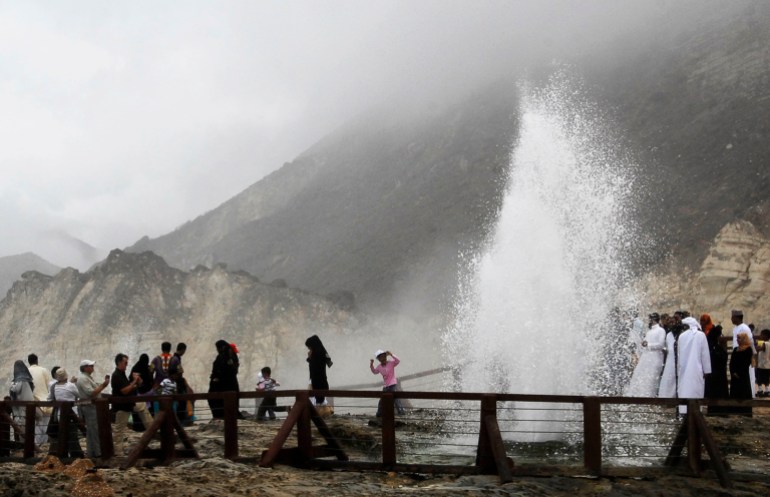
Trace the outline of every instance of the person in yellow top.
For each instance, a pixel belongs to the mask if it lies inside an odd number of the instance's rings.
[[[49,393],[49,385],[53,380],[48,370],[38,365],[38,356],[32,352],[28,357],[29,371],[32,377],[34,386],[33,393],[34,400],[39,401],[47,401]],[[48,437],[46,431],[52,411],[52,407],[41,407],[36,410],[35,435],[35,442],[38,446],[48,442]]]

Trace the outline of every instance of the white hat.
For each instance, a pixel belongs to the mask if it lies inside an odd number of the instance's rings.
[[[381,349],[379,349],[375,352],[374,357],[377,358],[381,355],[386,353],[387,352]]]
[[[91,360],[85,359],[80,362],[80,367],[93,366],[95,365],[95,362]]]

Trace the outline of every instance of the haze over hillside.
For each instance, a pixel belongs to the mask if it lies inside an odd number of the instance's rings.
[[[21,279],[23,273],[27,271],[35,271],[47,275],[53,275],[59,272],[61,268],[32,253],[27,253],[13,256],[0,257],[0,296],[5,297],[6,292],[10,289],[14,282]]]
[[[411,115],[370,112],[332,134],[275,173],[258,182],[218,208],[157,239],[143,239],[128,250],[153,250],[180,268],[223,262],[268,280],[284,277],[290,285],[322,293],[350,291],[361,301],[386,306],[427,301],[431,307],[453,290],[462,253],[480,247],[495,219],[508,170],[509,154],[516,141],[518,87],[513,80],[483,88],[451,105],[431,107],[428,101]],[[599,49],[569,69],[586,82],[589,92],[607,113],[638,165],[639,219],[644,233],[656,246],[639,261],[641,271],[667,261],[672,250],[677,265],[697,270],[721,227],[736,219],[751,219],[761,231],[769,228],[767,212],[770,165],[770,4],[750,2],[728,5],[718,4],[683,23],[679,17],[654,28],[655,36],[641,40],[631,35],[616,46]],[[546,75],[554,69],[543,68],[538,74]]]
[[[494,219],[504,186],[515,127],[515,94],[511,86],[501,85],[446,108],[425,106],[418,115],[407,118],[384,116],[381,111],[369,113],[325,139],[293,161],[217,209],[156,240],[142,240],[128,250],[134,251],[153,250],[177,268],[225,261],[230,269],[244,269],[263,280],[285,279],[289,285],[325,294],[346,291],[354,293],[359,302],[386,304],[396,293],[435,304],[453,284],[460,252],[479,246]]]

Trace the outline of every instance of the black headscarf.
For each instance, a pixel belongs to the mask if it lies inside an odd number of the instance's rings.
[[[306,340],[305,345],[312,351],[312,355],[317,358],[324,358],[327,367],[331,367],[333,363],[331,358],[320,339],[317,335],[313,335]],[[307,360],[310,362],[310,359]]]
[[[131,370],[132,375],[134,372],[139,373],[142,380],[142,384],[138,389],[138,393],[146,393],[153,389],[153,375],[150,369],[150,362],[148,354],[141,354],[139,360],[134,365]]]
[[[29,382],[33,391],[34,389],[33,380],[28,368],[22,360],[16,360],[14,364],[14,369],[13,382]]]

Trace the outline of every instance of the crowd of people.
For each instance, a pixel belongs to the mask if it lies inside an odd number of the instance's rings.
[[[714,324],[709,314],[702,314],[697,320],[686,311],[677,311],[670,315],[654,313],[649,315],[648,329],[641,342],[641,350],[630,381],[624,392],[628,396],[678,398],[732,399],[736,400],[770,396],[770,330],[764,329],[755,337],[753,325],[745,324],[742,310],[733,310],[730,315],[733,326],[731,336],[724,336],[722,325]],[[751,406],[722,406],[714,405],[708,407],[708,414],[752,414]],[[680,413],[686,412],[686,406],[680,406]],[[733,349],[728,353],[728,341]]]
[[[129,417],[133,420],[134,428],[141,431],[150,427],[158,403],[137,401],[136,396],[187,394],[194,392],[184,376],[182,359],[187,349],[186,343],[179,343],[173,353],[171,342],[162,342],[161,353],[150,360],[149,354],[141,354],[137,362],[129,369],[129,357],[123,353],[115,355],[115,369],[100,382],[94,375],[96,362],[85,358],[79,364],[80,375],[71,375],[63,368],[56,366],[50,371],[38,365],[37,354],[29,354],[26,365],[22,360],[15,361],[9,395],[5,400],[34,401],[68,401],[74,403],[73,413],[68,420],[67,440],[58,440],[59,408],[45,406],[36,408],[35,421],[35,445],[39,447],[50,441],[51,452],[62,442],[66,447],[65,456],[101,458],[96,406],[90,401],[101,397],[109,385],[111,389],[111,409],[114,415],[113,426],[113,441],[116,455],[122,455],[129,425]],[[209,382],[209,392],[238,392],[239,351],[236,345],[225,340],[218,340],[215,345],[217,354],[213,362]],[[323,391],[329,389],[326,371],[333,363],[320,338],[315,334],[306,340],[310,385],[317,393],[311,401],[318,406],[328,405]],[[275,412],[288,410],[276,405],[274,396],[266,395],[257,409],[257,419],[261,421],[276,419]],[[195,419],[191,402],[174,401],[173,410],[181,425],[189,425]],[[272,392],[281,384],[272,377],[271,367],[262,368],[255,387],[258,391]],[[215,397],[207,399],[213,420],[224,418],[224,399]],[[26,408],[22,404],[11,407],[14,422],[19,427],[26,426]],[[80,433],[85,431],[86,451],[81,450]],[[23,427],[14,434],[18,440],[23,439]]]
[[[155,406],[148,402],[137,402],[135,396],[166,395],[192,392],[183,375],[182,358],[187,348],[184,343],[178,344],[175,353],[171,354],[171,343],[163,342],[161,354],[150,361],[148,354],[141,354],[139,359],[129,371],[129,357],[121,352],[114,357],[115,368],[111,375],[105,375],[100,382],[94,375],[96,363],[89,359],[83,359],[79,364],[79,375],[70,375],[65,368],[55,366],[49,371],[38,365],[38,356],[33,353],[27,357],[28,366],[21,360],[15,361],[13,375],[7,400],[32,401],[62,401],[74,403],[71,415],[65,421],[68,427],[66,440],[61,440],[58,433],[60,411],[58,407],[41,406],[35,409],[35,445],[39,447],[48,442],[52,452],[58,450],[59,443],[67,447],[63,451],[66,456],[100,458],[101,452],[96,407],[91,401],[100,398],[109,385],[113,399],[111,409],[114,414],[114,427],[113,438],[116,454],[123,454],[129,418],[132,414],[137,423],[142,425],[142,430],[150,427]],[[11,413],[17,426],[22,427],[26,425],[26,408],[21,405],[14,405]],[[185,407],[174,405],[175,413],[183,424],[188,424],[191,420]],[[81,431],[85,433],[86,447],[85,453],[80,443]],[[23,439],[23,433],[14,432],[17,439]],[[120,397],[133,398],[124,402]]]

